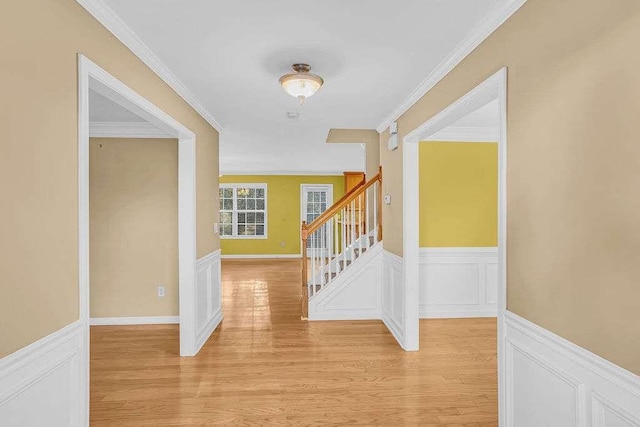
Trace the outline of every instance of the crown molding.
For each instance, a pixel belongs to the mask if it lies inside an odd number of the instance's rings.
[[[429,75],[402,103],[377,126],[376,130],[380,133],[384,132],[390,125],[400,117],[412,106],[429,91],[461,62],[466,57],[498,28],[522,6],[528,0],[506,0],[496,7],[493,12],[475,27],[469,35],[462,40],[437,68],[432,71]]]
[[[498,139],[498,130],[494,127],[452,127],[450,126],[432,135],[423,141],[464,142],[488,142],[497,143]]]
[[[119,16],[102,0],[75,0],[140,59],[145,64],[166,83],[185,101],[212,126],[219,132],[222,132],[223,128],[214,118],[210,112],[206,109],[200,101],[156,55],[152,51]]]
[[[114,138],[174,138],[176,137],[169,134],[147,122],[90,122],[89,127],[89,137]]]

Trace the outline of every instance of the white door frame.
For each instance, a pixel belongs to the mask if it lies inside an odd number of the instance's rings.
[[[83,412],[88,426],[89,406],[89,324],[90,320],[89,275],[89,89],[95,90],[115,102],[145,119],[169,135],[178,139],[178,207],[179,289],[180,347],[180,356],[192,356],[196,354],[195,311],[196,216],[195,147],[196,137],[194,133],[80,53],[78,59],[78,205],[79,315],[83,330],[83,346],[81,350],[81,383]]]
[[[316,188],[324,190],[324,189],[328,190],[327,195],[327,208],[333,205],[333,184],[300,184],[300,222],[306,219],[306,206],[304,202],[305,191]],[[300,234],[300,244],[302,245],[302,238]],[[302,246],[300,248],[300,255],[302,255]]]
[[[507,212],[506,194],[507,172],[507,68],[504,67],[439,113],[425,122],[403,138],[403,227],[404,299],[404,338],[403,349],[416,351],[419,347],[419,242],[417,230],[419,229],[419,178],[418,147],[420,142],[491,101],[498,99],[499,108],[498,127],[498,303],[498,375],[499,415],[500,425],[505,425],[505,400],[504,314],[506,307],[506,272]]]

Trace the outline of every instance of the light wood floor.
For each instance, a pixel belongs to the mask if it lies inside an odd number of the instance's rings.
[[[403,352],[380,321],[348,322],[305,322],[300,320],[299,295],[299,260],[265,261],[223,261],[223,299],[224,321],[196,358],[178,357],[178,326],[91,327],[91,426],[295,425],[476,426],[497,426],[496,323],[494,319],[421,320],[421,351],[412,353]]]

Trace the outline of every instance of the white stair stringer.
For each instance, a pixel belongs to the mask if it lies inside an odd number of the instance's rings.
[[[382,242],[378,242],[359,256],[329,284],[309,299],[308,320],[368,320],[381,318],[381,290],[383,271],[383,253]]]

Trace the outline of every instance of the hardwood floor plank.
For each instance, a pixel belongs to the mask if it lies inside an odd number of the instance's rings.
[[[224,260],[223,265],[223,302],[224,320],[196,358],[179,358],[178,325],[97,326],[91,327],[91,426],[137,426],[284,425],[300,426],[331,425],[397,425],[489,427],[497,425],[496,319],[438,319],[421,321],[421,351],[410,353],[402,351],[384,325],[380,321],[308,322],[300,320],[299,293],[299,260]]]

